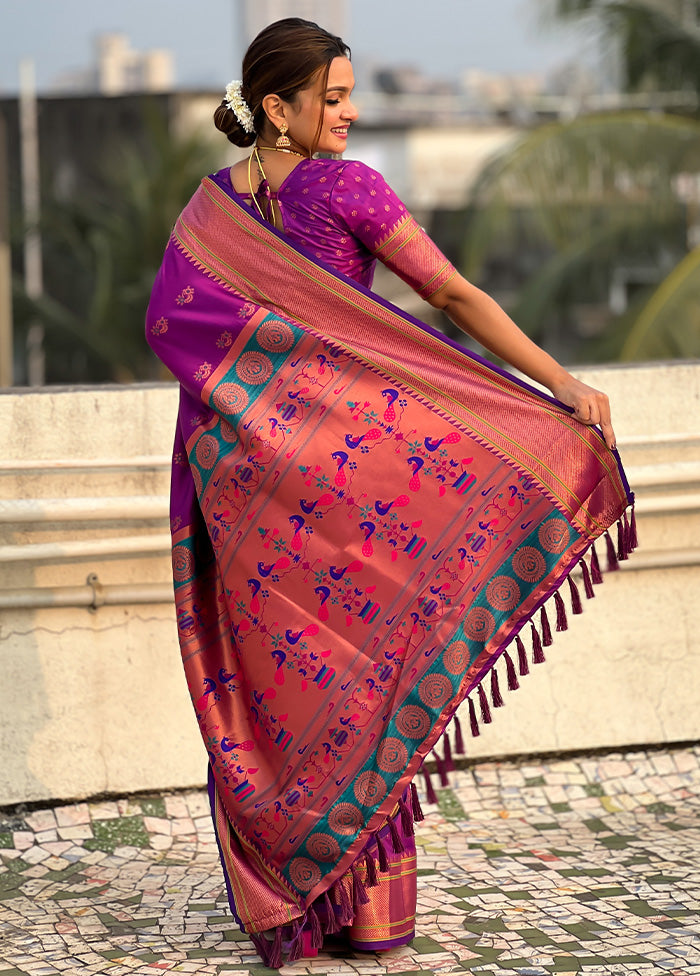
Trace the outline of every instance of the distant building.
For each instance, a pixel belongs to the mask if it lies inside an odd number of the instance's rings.
[[[280,19],[294,16],[315,22],[330,32],[341,37],[345,35],[347,26],[347,0],[241,0],[239,5],[240,15],[240,32],[244,48],[266,26]]]
[[[155,49],[143,52],[132,50],[128,37],[119,33],[105,33],[97,36],[95,43],[95,59],[92,67],[63,74],[54,83],[54,89],[67,92],[87,92],[110,96],[138,93],[166,92],[172,89],[174,82],[174,68],[172,51]]]

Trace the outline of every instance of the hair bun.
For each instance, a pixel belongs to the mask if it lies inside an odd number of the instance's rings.
[[[256,136],[255,132],[250,133],[246,131],[237,118],[235,113],[227,104],[226,99],[223,99],[221,103],[216,109],[214,113],[214,121],[216,128],[224,133],[230,142],[239,147],[248,147],[254,143]]]

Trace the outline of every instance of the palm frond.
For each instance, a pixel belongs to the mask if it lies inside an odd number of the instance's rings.
[[[700,121],[670,116],[651,116],[637,112],[584,116],[570,121],[547,124],[525,135],[514,148],[506,150],[486,165],[472,193],[473,216],[462,256],[466,276],[476,278],[484,261],[499,241],[514,235],[520,209],[527,207],[532,231],[545,244],[556,250],[567,248],[573,240],[594,230],[594,214],[604,208],[608,221],[625,221],[633,210],[644,209],[652,222],[658,222],[679,207],[674,182],[679,175],[700,170]]]
[[[622,347],[621,358],[625,360],[681,358],[700,358],[700,247],[696,247],[680,262],[655,291],[639,314]]]

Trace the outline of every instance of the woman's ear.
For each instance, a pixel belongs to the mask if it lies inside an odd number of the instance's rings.
[[[278,94],[271,94],[265,96],[262,101],[262,106],[268,119],[275,128],[279,129],[285,120],[285,104]]]

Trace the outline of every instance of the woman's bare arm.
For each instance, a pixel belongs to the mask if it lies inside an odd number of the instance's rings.
[[[576,419],[587,425],[600,424],[607,446],[615,448],[615,435],[611,424],[610,405],[606,395],[576,379],[553,358],[525,335],[499,305],[491,297],[459,275],[456,275],[429,299],[431,305],[444,311],[457,327],[469,335],[490,351],[532,379],[548,388],[557,399],[573,408]]]

